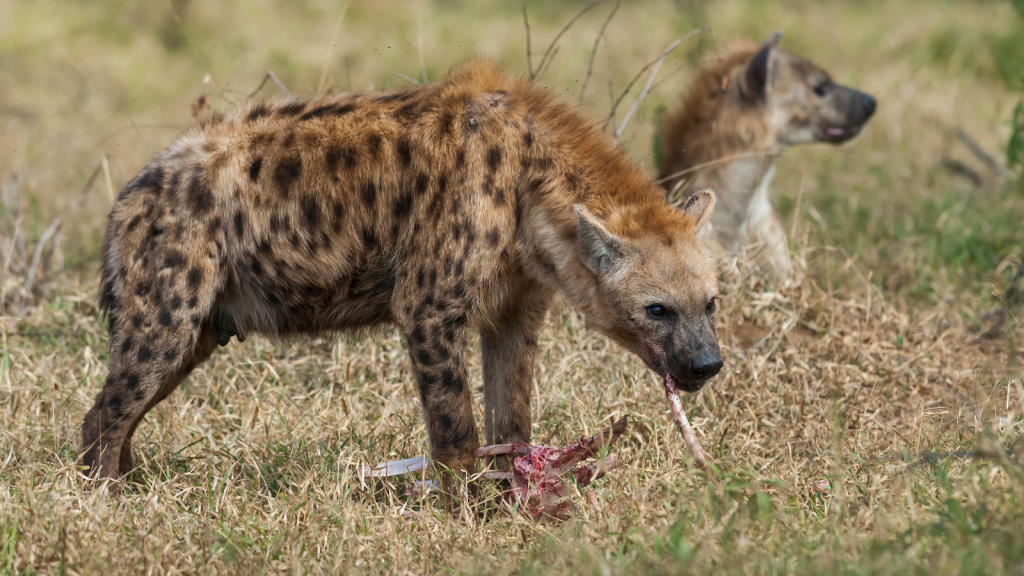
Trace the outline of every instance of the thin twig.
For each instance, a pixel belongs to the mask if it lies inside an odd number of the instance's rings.
[[[337,36],[339,32],[349,5],[347,2],[343,8],[339,18],[334,29],[331,40],[331,45],[328,49],[327,56],[322,71],[317,91],[318,95],[322,93],[323,88],[326,78],[327,72],[331,59],[331,55],[336,42]]]
[[[630,119],[649,92],[656,74],[667,57],[680,43],[702,31],[702,29],[697,29],[675,40],[665,49],[660,57],[656,62],[645,86],[640,95],[627,112],[625,117],[613,136],[613,143],[616,143],[618,138],[622,133]]]
[[[268,71],[260,84],[253,92],[249,94],[249,98],[252,98],[256,96],[264,86],[268,80],[271,80],[284,92],[287,97],[292,98],[291,94],[284,84],[279,81],[273,71]]]
[[[974,187],[981,187],[984,181],[981,175],[974,169],[960,161],[945,156],[940,158],[938,164],[942,167],[950,171],[955,174],[962,176],[969,180]]]
[[[603,34],[605,50],[606,53],[607,67],[608,93],[609,97],[609,105],[611,109],[610,116],[613,122],[615,118],[615,109],[614,111],[615,100],[613,84],[613,73],[609,43],[606,33]]]
[[[736,154],[698,164],[655,181],[656,184],[660,184],[678,177],[701,169],[705,167],[730,161],[746,157],[759,156],[765,156],[771,153],[768,151],[755,151]]]
[[[555,37],[549,45],[538,65],[536,74],[531,74],[531,79],[539,78],[546,66],[550,66],[550,60],[553,60],[556,53],[556,46],[561,37],[587,12],[598,5],[608,0],[596,0],[585,7],[572,18]],[[525,1],[524,3],[524,20],[525,18]]]
[[[416,85],[421,85],[420,81],[408,75],[395,71],[391,71],[390,74],[398,77],[408,81]]]
[[[602,131],[606,130],[608,126],[612,121],[616,110],[618,106],[630,91],[634,85],[647,70],[663,61],[666,54],[675,48],[681,40],[687,38],[700,31],[704,30],[704,27],[696,30],[692,31],[682,38],[672,43],[665,53],[654,60],[646,64],[633,78],[619,97],[614,102],[610,111],[608,118],[602,127]]]
[[[995,159],[983,150],[979,144],[973,139],[961,128],[957,128],[956,132],[957,138],[963,142],[975,157],[982,161],[992,173],[998,176],[1002,174],[1003,170]]]
[[[533,79],[534,77],[532,62],[531,43],[531,34],[527,14],[526,1],[522,0],[521,4],[526,35],[526,47],[528,71],[530,78]]]
[[[108,160],[105,153],[101,155],[101,164],[103,169],[108,197],[108,201],[113,204],[115,200],[115,195],[112,183]]]
[[[606,28],[615,15],[621,4],[621,0],[617,2],[602,26],[599,33],[595,39],[593,48],[589,60],[587,74],[580,89],[579,102],[582,104],[586,88],[592,75],[594,62],[601,39],[604,37]]]
[[[57,231],[60,225],[60,218],[55,218],[51,225],[43,234],[37,243],[31,264],[29,268],[24,286],[24,292],[19,307],[20,311],[23,312],[35,278],[36,272],[40,262],[45,245],[49,240]]]
[[[155,150],[148,142],[143,136],[138,126],[135,122],[133,118],[129,115],[130,122],[136,133],[143,142],[149,149],[151,153],[155,153]]]

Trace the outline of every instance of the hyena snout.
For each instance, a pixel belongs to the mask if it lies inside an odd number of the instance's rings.
[[[846,104],[840,107],[843,120],[835,124],[825,124],[824,132],[821,136],[822,140],[835,144],[843,143],[859,134],[863,127],[873,115],[877,106],[877,100],[869,94],[847,87],[839,87],[840,92],[838,101]]]
[[[724,364],[717,341],[711,339],[695,347],[691,347],[689,352],[676,355],[677,359],[669,363],[669,370],[678,388],[690,393],[699,391],[716,375],[720,372]]]

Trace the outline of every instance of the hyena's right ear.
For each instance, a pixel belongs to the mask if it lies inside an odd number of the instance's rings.
[[[695,230],[699,231],[709,222],[716,200],[716,196],[712,190],[704,189],[695,192],[688,198],[682,208],[684,212],[693,217],[696,222]]]
[[[764,97],[770,74],[771,54],[780,42],[782,34],[781,30],[777,30],[773,35],[764,42],[762,48],[758,51],[747,65],[746,76],[746,92],[749,97],[756,99],[760,99]]]
[[[574,205],[578,223],[578,248],[580,257],[584,265],[593,272],[597,274],[605,274],[611,269],[617,259],[622,255],[621,248],[621,241],[609,232],[599,220],[580,204]]]

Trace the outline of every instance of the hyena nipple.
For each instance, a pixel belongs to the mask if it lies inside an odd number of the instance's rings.
[[[228,344],[232,336],[235,336],[239,342],[244,342],[246,338],[244,334],[239,331],[236,326],[233,317],[228,313],[218,309],[214,316],[214,325],[217,330],[217,340],[219,345],[223,347]]]

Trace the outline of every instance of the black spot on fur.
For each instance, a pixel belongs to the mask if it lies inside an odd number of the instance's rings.
[[[457,395],[461,395],[464,390],[464,383],[462,379],[455,376],[452,371],[445,369],[442,373],[440,382],[443,390],[448,394]]]
[[[131,232],[141,223],[143,219],[141,215],[137,215],[130,220],[126,227],[126,232]]]
[[[145,362],[149,360],[152,355],[151,349],[145,346],[141,346],[138,351],[137,357],[137,361],[141,362]]]
[[[266,103],[261,102],[253,107],[249,112],[246,118],[249,121],[253,121],[270,115],[272,111]]]
[[[290,188],[295,181],[300,177],[302,169],[302,160],[297,154],[283,159],[276,167],[274,173],[274,180],[277,185],[282,196],[288,197]]]
[[[195,308],[198,303],[198,301],[197,297],[193,296],[188,300],[187,305],[189,309]]]
[[[394,204],[393,211],[395,218],[400,219],[404,219],[410,214],[412,206],[412,194],[406,193]]]
[[[213,197],[208,184],[205,179],[200,168],[196,168],[193,172],[187,195],[189,205],[192,211],[198,215],[202,215],[210,211],[213,206]]]
[[[342,152],[341,148],[335,145],[330,145],[325,153],[325,162],[327,166],[328,172],[332,174],[336,173],[342,156]]]
[[[273,250],[269,238],[261,238],[256,245],[257,251],[262,254],[266,254],[267,255],[272,254]]]
[[[182,300],[181,297],[176,295],[172,299],[169,304],[169,305],[172,310],[176,310],[180,308],[182,304]]]
[[[382,144],[382,139],[380,135],[372,132],[366,139],[367,148],[371,156],[375,158],[379,156]]]
[[[170,325],[172,320],[172,316],[170,312],[166,309],[160,309],[158,316],[158,321],[160,325],[165,327]]]
[[[138,387],[139,383],[139,376],[132,374],[125,377],[125,385],[128,390],[134,390]]]
[[[249,174],[250,180],[255,181],[258,179],[262,165],[263,159],[262,157],[256,157],[252,162],[249,169]]]
[[[278,110],[279,114],[283,116],[295,116],[300,114],[304,110],[306,106],[306,102],[296,101],[287,104]]]
[[[177,357],[178,353],[177,348],[173,346],[167,350],[164,355],[164,361],[170,362],[174,361]]]
[[[302,210],[305,224],[309,230],[314,231],[318,229],[320,225],[320,208],[315,198],[307,197],[302,200]]]
[[[411,163],[412,159],[412,155],[410,142],[405,137],[398,141],[397,150],[400,161],[403,168],[407,168]]]
[[[197,267],[193,267],[189,272],[187,276],[187,282],[190,289],[194,291],[198,289],[202,282],[203,278],[203,274],[202,270]]]
[[[429,175],[426,173],[420,173],[416,179],[415,186],[415,190],[417,195],[422,195],[427,189],[429,185]]]
[[[335,233],[340,233],[343,224],[344,208],[344,203],[337,201],[333,203],[332,218],[332,228]]]
[[[141,327],[143,320],[143,318],[141,314],[135,314],[132,318],[132,326],[137,329],[137,328]]]
[[[307,112],[300,117],[299,121],[305,121],[322,117],[336,111],[336,106],[332,104],[330,105],[323,105]]]
[[[376,248],[378,244],[378,240],[376,234],[372,228],[363,228],[361,233],[362,239],[364,246],[368,249],[372,249]]]
[[[523,139],[526,146],[528,148],[532,147],[534,139],[532,132],[528,130],[524,135]]]
[[[183,259],[179,253],[175,252],[171,252],[171,253],[167,255],[163,263],[162,268],[165,269],[175,269],[183,264]]]
[[[236,234],[238,238],[242,237],[244,232],[245,216],[243,212],[240,210],[236,212],[234,218],[234,222]]]
[[[364,201],[367,206],[372,209],[374,207],[377,195],[377,188],[376,183],[372,181],[368,181],[364,187],[362,195]]]
[[[492,147],[488,152],[487,162],[490,170],[493,172],[497,170],[501,163],[502,155],[500,148],[496,147]]]
[[[339,116],[344,115],[350,113],[356,109],[356,104],[352,103],[349,103],[338,106],[334,113]]]

